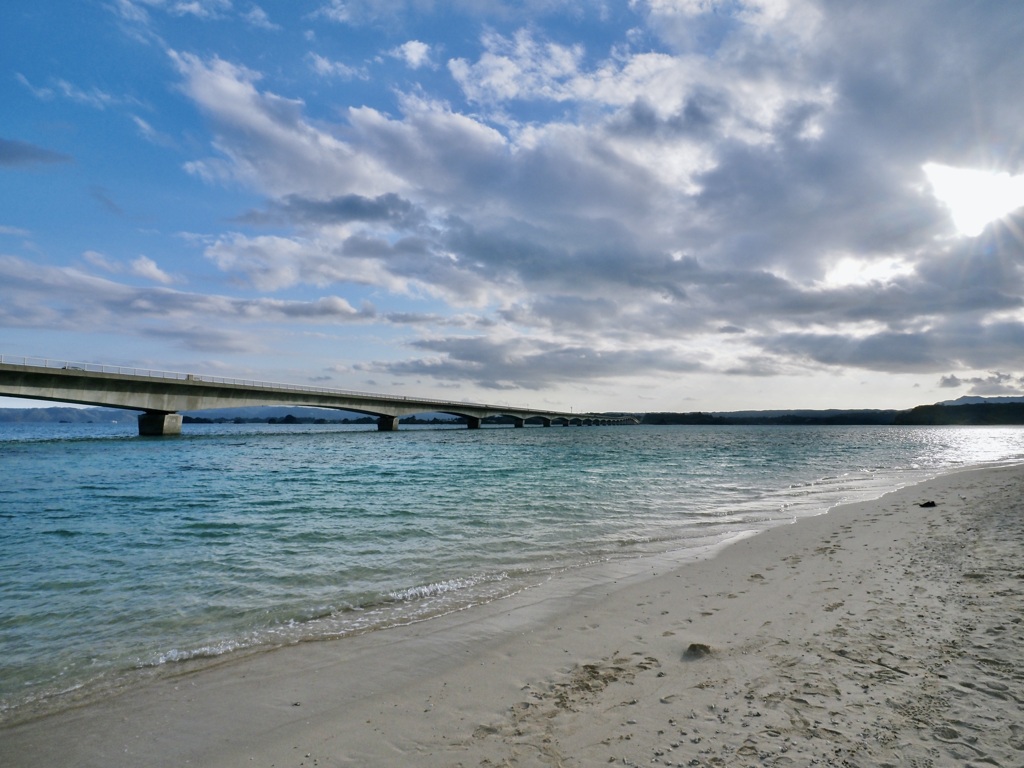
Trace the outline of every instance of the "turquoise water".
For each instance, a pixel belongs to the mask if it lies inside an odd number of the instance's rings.
[[[409,428],[393,433],[344,426],[186,425],[182,438],[138,438],[132,425],[0,425],[0,721],[63,707],[189,664],[305,640],[342,636],[419,620],[508,595],[585,564],[707,546],[744,532],[823,512],[840,502],[868,498],[955,467],[1019,460],[1024,454],[1024,429],[859,427],[621,427],[490,429]]]

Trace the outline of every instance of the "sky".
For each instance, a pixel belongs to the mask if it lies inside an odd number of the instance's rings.
[[[969,395],[1024,395],[1024,4],[1018,0],[450,0],[5,0],[0,37],[0,355],[56,359],[442,399],[582,411],[711,411],[800,408],[903,408]]]

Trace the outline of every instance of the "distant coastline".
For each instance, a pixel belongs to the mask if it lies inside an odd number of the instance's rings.
[[[1010,398],[963,398],[957,401],[917,406],[908,410],[820,410],[760,411],[725,413],[649,413],[644,415],[643,423],[658,425],[834,425],[864,425],[975,426],[1024,425],[1024,399]]]
[[[697,413],[649,413],[644,415],[643,423],[654,425],[698,425],[721,426],[744,425],[836,425],[853,426],[857,425],[938,426],[1001,426],[1024,425],[1024,403],[974,403],[961,405],[925,405],[902,411],[890,410],[844,411],[837,410],[730,414]]]
[[[929,405],[921,405],[908,410],[880,409],[778,410],[725,412],[651,412],[640,414],[643,425],[691,425],[714,426],[750,425],[942,425],[979,426],[1024,425],[1024,398],[992,398],[967,398]],[[353,424],[374,424],[373,417],[362,414],[312,408],[269,406],[184,413],[183,423]],[[136,411],[97,407],[86,408],[56,406],[41,408],[0,408],[0,423],[66,423],[70,424],[111,423],[134,423],[138,415]],[[404,424],[440,424],[459,423],[459,419],[443,414],[423,414],[401,419]],[[509,420],[498,417],[484,422],[498,424]]]

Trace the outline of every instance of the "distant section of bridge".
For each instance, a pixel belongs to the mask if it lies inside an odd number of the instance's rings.
[[[633,415],[579,414],[515,407],[352,392],[332,389],[224,378],[199,374],[166,372],[102,365],[0,355],[0,395],[142,411],[138,418],[139,434],[144,436],[175,435],[181,432],[182,412],[221,408],[281,405],[327,408],[375,416],[379,431],[396,431],[400,417],[427,412],[445,413],[465,419],[470,429],[479,429],[484,419],[492,417],[512,417],[515,427],[524,427],[529,419],[548,427],[555,423],[584,426],[597,425],[636,424],[638,420]]]

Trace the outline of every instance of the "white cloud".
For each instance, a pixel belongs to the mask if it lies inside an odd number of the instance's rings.
[[[102,253],[92,250],[88,250],[82,253],[82,258],[91,265],[109,273],[118,273],[123,271],[123,267],[118,261],[114,260]]]
[[[138,100],[131,97],[117,96],[95,87],[87,89],[82,88],[62,78],[52,78],[48,87],[38,87],[34,85],[21,73],[17,73],[16,78],[21,84],[31,91],[36,98],[42,101],[49,101],[61,96],[70,102],[100,110],[127,105],[139,106]]]
[[[164,285],[168,285],[176,282],[176,279],[159,268],[155,261],[144,255],[141,255],[131,262],[131,272],[135,275]]]
[[[281,29],[281,26],[272,22],[269,16],[262,7],[254,5],[250,10],[242,14],[243,17],[248,24],[253,27],[270,31],[276,31]]]
[[[170,14],[182,16],[189,15],[204,19],[214,19],[221,18],[232,9],[232,0],[176,0],[165,5]]]
[[[355,308],[342,297],[327,295],[310,300],[254,299],[177,291],[163,287],[135,287],[71,268],[42,267],[14,257],[0,256],[0,323],[10,327],[51,327],[82,332],[130,331],[142,335],[187,333],[188,328],[206,328],[231,340],[233,347],[252,349],[261,348],[259,323],[274,322],[330,324],[364,322],[378,317],[373,307]]]
[[[206,249],[205,254],[219,269],[242,278],[244,283],[262,291],[273,292],[303,284],[323,287],[333,284],[350,284],[377,285],[399,293],[409,290],[406,281],[389,273],[377,258],[364,252],[346,255],[336,232],[334,241],[272,236],[247,237],[238,233],[222,237]]]
[[[38,99],[44,101],[54,98],[55,94],[52,88],[47,88],[37,87],[30,82],[22,73],[16,73],[14,77]]]
[[[155,129],[149,122],[136,115],[132,115],[132,120],[135,124],[141,136],[151,143],[155,145],[167,148],[174,148],[177,144],[172,137]]]
[[[964,386],[969,386],[968,395],[973,396],[981,396],[985,397],[998,396],[1024,396],[1024,375],[997,371],[992,371],[986,375],[968,376],[963,378],[954,374],[941,377],[939,384],[940,388],[958,388]]]
[[[810,78],[800,65],[800,52],[794,52],[794,63],[781,66],[772,60],[751,71],[747,61],[732,62],[691,55],[678,56],[661,52],[627,53],[608,58],[589,70],[582,68],[584,52],[581,46],[568,47],[536,41],[531,33],[521,29],[511,40],[495,34],[486,35],[482,41],[485,51],[475,64],[457,58],[449,62],[450,71],[470,101],[487,104],[518,100],[564,102],[590,104],[605,109],[623,109],[642,103],[659,121],[678,119],[697,100],[716,105],[716,142],[735,138],[748,143],[769,143],[780,123],[794,109],[805,105],[828,109],[835,101],[834,84]],[[803,126],[805,138],[821,137],[822,125],[813,123]]]
[[[443,103],[408,96],[401,102],[402,118],[396,119],[370,108],[351,109],[348,116],[353,138],[358,141],[358,151],[389,171],[392,178],[403,178],[401,189],[418,189],[422,195],[440,196],[439,202],[443,202],[447,194],[458,194],[457,187],[462,187],[471,199],[477,195],[480,186],[494,178],[493,173],[501,170],[507,151],[507,142],[500,132],[473,118],[453,111]]]
[[[330,0],[330,2],[320,7],[314,12],[314,16],[322,17],[337,23],[346,23],[350,21],[351,15],[345,0]]]
[[[647,16],[647,23],[652,32],[681,51],[726,58],[749,55],[752,46],[774,54],[781,49],[793,54],[798,46],[811,45],[820,33],[823,17],[822,4],[816,0],[630,0],[631,7]]]
[[[416,70],[422,67],[434,65],[431,59],[431,46],[418,40],[411,40],[391,50],[390,55],[403,60],[409,68]]]
[[[125,20],[134,23],[146,25],[150,19],[145,7],[143,7],[143,2],[138,2],[135,0],[113,0],[112,7],[119,16]],[[146,3],[151,6],[154,3]]]
[[[892,283],[895,279],[914,275],[914,265],[900,257],[893,257],[877,259],[868,259],[852,255],[844,255],[835,260],[824,277],[824,284],[837,287],[857,285],[861,286],[876,283]]]
[[[472,64],[459,57],[448,62],[449,69],[469,100],[484,103],[520,99],[540,98],[557,101],[567,100],[575,97],[571,80],[577,75],[584,48],[579,45],[568,47],[552,43],[537,42],[528,30],[519,30],[510,40],[493,32],[485,35],[482,41],[485,51],[477,62]]]
[[[214,145],[222,157],[191,162],[186,168],[206,179],[235,178],[273,195],[293,193],[332,195],[358,190],[362,193],[377,194],[404,189],[400,179],[367,154],[354,151],[349,144],[304,119],[302,112],[303,102],[260,91],[254,86],[261,76],[252,70],[215,58],[207,62],[194,55],[171,51],[170,57],[184,79],[183,90],[212,119],[216,133]]]
[[[252,27],[275,30],[281,27],[271,22],[266,12],[258,5],[252,5],[246,10],[237,10],[232,0],[112,0],[110,7],[119,18],[133,26],[137,30],[151,30],[155,27],[151,12],[182,18],[189,18],[202,21],[224,21],[237,15]]]
[[[311,52],[308,56],[313,71],[322,76],[337,77],[344,79],[366,79],[368,75],[362,70],[358,68],[352,67],[341,62],[333,61],[327,58]]]

